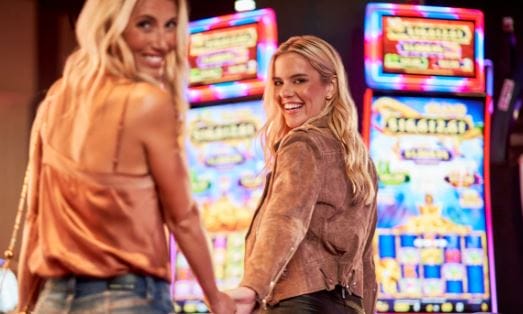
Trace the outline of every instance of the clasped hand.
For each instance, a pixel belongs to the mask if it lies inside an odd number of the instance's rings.
[[[223,291],[230,296],[234,300],[236,304],[236,314],[248,314],[252,313],[255,309],[256,305],[256,295],[255,291],[247,287],[241,286],[232,290]]]

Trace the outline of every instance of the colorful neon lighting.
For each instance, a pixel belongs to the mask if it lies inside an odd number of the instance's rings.
[[[468,93],[483,93],[485,89],[484,58],[484,29],[483,14],[480,10],[455,8],[381,3],[372,3],[367,5],[365,24],[365,73],[368,86],[376,89],[422,91],[434,91]],[[413,71],[409,73],[392,73],[386,71],[383,64],[384,39],[383,26],[383,19],[391,17],[396,17],[414,20],[421,18],[432,19],[433,23],[438,23],[438,20],[461,21],[473,22],[474,26],[473,43],[474,57],[473,66],[475,70],[471,76],[459,76],[433,74],[429,71],[425,73]],[[433,44],[438,41],[428,41]]]
[[[495,269],[494,247],[492,213],[491,200],[491,192],[490,188],[491,184],[490,175],[490,151],[492,146],[490,137],[491,131],[491,116],[493,108],[493,96],[494,88],[493,84],[494,78],[494,73],[493,64],[491,60],[485,58],[486,88],[485,108],[484,111],[485,119],[484,142],[485,142],[484,149],[484,161],[485,183],[485,194],[487,226],[488,233],[487,244],[489,248],[488,255],[490,267],[490,277],[492,297],[492,307],[493,311],[498,311]]]
[[[378,263],[382,269],[396,265],[401,275],[394,286],[387,286],[382,276],[377,306],[379,312],[391,313],[402,312],[430,312],[429,307],[437,306],[443,312],[497,311],[497,302],[492,231],[489,155],[490,147],[490,116],[487,104],[491,102],[490,96],[473,98],[451,95],[439,97],[423,96],[419,94],[411,96],[395,96],[385,93],[374,94],[371,89],[367,89],[364,96],[363,136],[380,174],[378,205]],[[430,230],[429,226],[435,219],[424,221],[416,209],[424,200],[421,194],[429,190],[436,205],[441,206],[442,222],[449,222],[436,226],[441,230]],[[458,127],[453,134],[450,129],[430,128],[430,120],[459,122],[460,112],[470,123],[461,136]],[[441,257],[440,252],[444,252],[444,260],[423,261],[425,255],[420,247],[429,249]],[[467,180],[455,180],[456,169],[470,172]],[[390,124],[402,117],[410,117],[407,124]],[[440,181],[431,171],[451,174]],[[431,302],[429,295],[438,295],[442,302]],[[460,224],[467,225],[470,230],[461,230]],[[442,247],[440,242],[443,238],[446,242]],[[423,229],[418,228],[423,221]]]
[[[366,89],[364,100],[362,134],[365,142],[368,146],[374,161],[379,163],[380,155],[375,153],[377,150],[382,149],[384,137],[393,137],[393,134],[376,124],[376,116],[379,116],[375,107],[375,102],[380,99],[379,95],[382,94],[386,97],[380,97],[408,101],[412,101],[418,99],[427,105],[430,101],[443,102],[447,107],[441,105],[441,110],[451,108],[462,103],[466,105],[468,111],[474,110],[474,118],[470,121],[475,121],[479,122],[483,119],[483,128],[481,135],[483,138],[483,144],[477,147],[476,152],[477,156],[482,155],[483,162],[475,164],[479,169],[483,169],[483,183],[475,177],[474,184],[477,188],[481,185],[483,189],[483,204],[484,215],[480,215],[484,218],[484,229],[485,235],[481,236],[486,243],[486,247],[482,248],[484,257],[484,271],[483,279],[469,284],[474,285],[483,282],[484,288],[485,299],[482,306],[486,306],[490,300],[490,311],[496,312],[498,307],[497,300],[494,260],[494,244],[492,236],[492,209],[491,207],[489,153],[491,148],[490,135],[490,113],[488,109],[491,102],[491,95],[487,94],[486,97],[474,98],[469,99],[465,97],[450,95],[443,98],[436,97],[430,98],[419,94],[412,96],[390,96],[391,94],[382,93],[375,95],[372,89]],[[382,202],[390,198],[392,192],[396,190],[401,185],[387,186],[382,182],[380,185],[380,190],[378,199]],[[385,154],[385,159],[391,162],[391,170],[406,169],[412,173],[416,167],[410,165],[408,168],[397,166],[402,163],[395,163],[393,168],[390,154]],[[390,313],[400,311],[395,308],[384,309],[388,301],[384,300],[384,295],[382,294],[378,303],[382,305],[382,312]],[[400,145],[408,140],[401,138],[415,135],[404,134],[398,133],[395,145],[402,146]],[[416,188],[401,202],[407,202],[416,192],[422,185],[416,183]],[[449,206],[453,203],[443,199],[440,204],[444,204],[447,209],[454,207],[459,208],[459,206]],[[455,312],[459,303],[457,295],[448,299],[455,299],[447,303],[457,301],[451,306],[456,306]],[[431,187],[439,191],[445,189],[442,189],[445,184],[435,184]],[[423,141],[423,148],[430,142],[431,135],[424,135],[427,139]],[[491,69],[487,68],[485,72],[488,80],[492,73]],[[465,156],[470,155],[474,149],[469,145]],[[458,186],[457,191],[465,191],[471,188]],[[393,302],[395,306],[405,298],[400,297]],[[438,164],[451,163],[452,161],[441,160]],[[415,301],[411,297],[411,301],[417,304],[423,304],[422,301]],[[464,217],[468,215],[465,210],[459,215]],[[470,285],[467,289],[473,290],[478,287]],[[381,224],[384,224],[385,219],[382,212]],[[403,112],[406,114],[413,114],[412,110]],[[400,210],[394,215],[402,215],[402,211]],[[400,208],[403,207],[396,203],[395,206]],[[382,257],[388,254],[382,252]],[[466,142],[471,140],[468,136]],[[383,244],[385,248],[390,246]],[[486,60],[487,66],[490,61]],[[483,145],[482,150],[478,147]],[[387,106],[387,110],[392,109]],[[454,136],[448,136],[449,139]],[[423,99],[427,99],[426,103]],[[475,262],[479,263],[479,259]],[[480,107],[478,103],[482,104]],[[406,309],[405,312],[410,311]]]
[[[190,86],[188,93],[188,99],[191,104],[216,101],[234,98],[252,96],[258,96],[263,94],[263,92],[269,60],[277,46],[277,34],[275,14],[272,9],[262,9],[254,11],[245,12],[195,21],[190,23],[190,30],[191,36],[199,33],[208,32],[215,30],[223,30],[244,25],[255,25],[257,30],[256,55],[256,73],[254,78],[240,79],[197,86]]]
[[[185,145],[191,181],[192,196],[198,205],[204,226],[208,232],[216,282],[220,290],[231,289],[238,286],[242,277],[243,269],[244,238],[255,210],[263,191],[263,176],[259,176],[264,166],[262,150],[256,137],[265,120],[265,115],[261,99],[244,101],[222,102],[215,106],[201,106],[190,109],[187,114]],[[175,304],[176,313],[208,313],[204,300],[204,295],[186,259],[173,240],[171,244],[171,268],[172,276],[171,295]]]

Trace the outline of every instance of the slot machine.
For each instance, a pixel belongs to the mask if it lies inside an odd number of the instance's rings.
[[[186,120],[186,133],[185,146],[188,159],[193,197],[197,201],[204,226],[208,233],[218,287],[224,289],[237,288],[243,273],[244,238],[253,213],[261,196],[263,185],[262,173],[264,165],[263,154],[256,138],[265,118],[261,100],[269,61],[277,45],[276,17],[271,9],[257,10],[199,20],[190,23],[190,41],[189,56],[190,70],[189,95],[190,107]],[[208,311],[203,300],[203,293],[182,253],[177,249],[175,238],[171,243],[171,252],[173,284],[171,290],[176,312],[191,313],[203,313]]]
[[[371,3],[366,7],[365,28],[365,75],[368,88],[364,94],[363,134],[379,176],[377,229],[374,243],[376,269],[379,285],[377,311],[381,313],[465,313],[497,311],[489,184],[490,116],[492,93],[492,66],[484,57],[484,27],[483,14],[480,10],[403,4]]]

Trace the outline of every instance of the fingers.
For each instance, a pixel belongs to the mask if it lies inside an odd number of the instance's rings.
[[[237,313],[236,308],[236,304],[232,298],[228,295],[220,291],[219,295],[218,300],[210,304],[209,305],[210,308],[212,313],[219,314],[230,314]]]
[[[236,305],[236,314],[250,314],[252,313],[255,306],[255,303],[252,304],[238,303]]]
[[[237,303],[256,303],[256,294],[252,289],[245,287],[240,287],[233,289],[224,292],[231,296]]]
[[[236,302],[236,306],[237,314],[248,314],[252,313],[256,305],[256,294],[252,289],[244,287],[239,287],[231,290],[223,291],[227,294]]]

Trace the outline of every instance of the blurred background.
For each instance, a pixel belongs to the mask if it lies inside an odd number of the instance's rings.
[[[83,4],[83,0],[0,0],[0,218],[0,249],[8,246],[27,159],[27,149],[30,126],[39,101],[53,81],[60,77],[66,56],[75,49],[74,21]],[[494,156],[491,160],[491,196],[497,293],[500,313],[523,313],[523,299],[520,292],[523,285],[523,230],[518,159],[523,152],[523,120],[516,102],[506,114],[493,118],[492,129],[493,136],[492,149]],[[284,42],[290,35],[311,34],[319,36],[331,43],[339,52],[345,64],[353,97],[361,113],[366,85],[364,77],[364,24],[365,8],[369,1],[349,0],[256,0],[256,9],[272,8],[276,15],[278,42]],[[485,58],[492,60],[494,71],[494,103],[498,99],[504,79],[513,78],[518,88],[521,83],[523,56],[523,10],[516,8],[511,2],[479,0],[428,1],[384,1],[391,3],[403,3],[480,9],[485,15]],[[234,0],[189,0],[191,21],[234,13]]]

